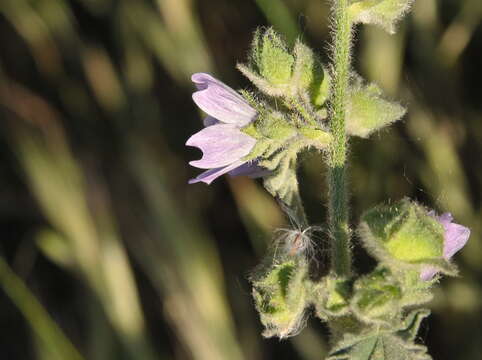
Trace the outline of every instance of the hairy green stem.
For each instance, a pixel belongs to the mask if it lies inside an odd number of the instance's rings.
[[[332,270],[339,276],[349,276],[351,271],[351,261],[350,232],[348,222],[348,211],[346,185],[347,136],[345,131],[346,101],[349,83],[350,71],[350,56],[352,36],[351,23],[348,12],[349,0],[333,0],[333,13],[334,17],[333,32],[334,51],[333,56],[333,74],[330,127],[333,137],[333,141],[330,148],[328,161],[329,167],[329,197],[328,204],[330,231],[332,239]]]
[[[299,191],[298,185],[295,191],[293,191],[292,204],[292,208],[294,212],[297,224],[304,230],[304,229],[308,227],[308,222],[302,201]]]
[[[301,197],[298,182],[295,174],[293,181],[291,185],[290,194],[288,197],[290,199],[289,204],[290,211],[292,211],[292,216],[294,216],[295,221],[297,225],[304,229],[308,226],[308,222],[306,214]],[[296,175],[296,165],[297,153],[295,149],[289,152],[291,157],[290,162],[291,171],[293,171]]]

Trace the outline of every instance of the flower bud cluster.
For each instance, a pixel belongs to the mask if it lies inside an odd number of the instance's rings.
[[[316,315],[321,319],[330,323],[333,331],[340,327],[344,329],[350,328],[354,332],[398,328],[407,318],[408,310],[432,300],[431,287],[442,274],[454,276],[458,272],[450,258],[465,245],[471,232],[467,228],[453,222],[450,213],[439,216],[407,198],[396,203],[378,206],[363,214],[358,233],[366,250],[378,261],[378,266],[370,273],[355,278],[341,278],[330,274],[315,282],[311,280],[306,265],[310,259],[307,243],[311,244],[312,233],[307,231],[308,237],[302,240],[301,236],[306,233],[293,230],[283,230],[278,257],[274,255],[272,264],[260,279],[253,282],[255,300],[263,323],[266,327],[265,336],[286,337],[298,331],[303,323],[305,309],[312,304],[316,310]]]

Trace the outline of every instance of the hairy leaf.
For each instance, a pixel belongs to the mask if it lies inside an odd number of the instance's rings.
[[[394,122],[402,118],[406,111],[405,108],[397,103],[391,102],[382,98],[382,93],[379,87],[374,84],[364,85],[361,78],[357,77],[354,84],[350,90],[349,100],[347,106],[347,119],[346,128],[348,135],[357,136],[365,138],[369,137],[371,133],[389,125]]]
[[[426,347],[412,342],[405,341],[400,337],[390,333],[381,333],[375,332],[370,334],[361,336],[353,336],[347,337],[339,343],[331,353],[327,360],[430,360],[431,358],[427,353]]]

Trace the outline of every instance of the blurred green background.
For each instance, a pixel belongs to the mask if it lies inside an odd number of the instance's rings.
[[[201,115],[191,100],[191,72],[211,72],[236,89],[249,86],[235,69],[236,62],[245,60],[254,29],[261,25],[272,25],[291,42],[299,35],[328,61],[326,41],[329,37],[327,0],[1,0],[0,5],[0,310],[0,359],[78,360],[83,359],[193,359],[197,360],[322,359],[327,348],[326,329],[313,319],[299,336],[282,342],[260,337],[261,328],[250,297],[249,271],[261,261],[275,228],[286,223],[276,204],[256,181],[243,178],[224,178],[211,185],[187,185],[187,180],[199,172],[186,163],[199,157],[198,150],[184,147],[185,139],[201,128]],[[455,258],[461,269],[461,278],[444,280],[432,304],[433,314],[423,325],[419,337],[437,360],[480,359],[482,348],[482,260],[481,225],[482,169],[482,2],[478,0],[417,0],[412,12],[393,37],[374,27],[358,27],[354,58],[355,70],[410,108],[405,120],[367,140],[353,139],[351,147],[350,184],[354,225],[363,210],[380,202],[409,196],[441,211],[451,211],[457,221],[473,229],[467,247]],[[300,170],[303,196],[312,222],[320,224],[325,220],[325,169],[319,154],[305,154]],[[356,267],[361,273],[374,264],[358,246]]]

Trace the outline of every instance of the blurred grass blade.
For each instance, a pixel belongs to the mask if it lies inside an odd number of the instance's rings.
[[[401,25],[396,34],[392,35],[375,27],[368,26],[364,27],[360,30],[364,41],[361,42],[361,60],[364,72],[369,80],[381,86],[384,91],[390,96],[395,97],[399,86],[404,64],[404,59],[403,54],[405,50],[405,26]],[[382,52],[383,56],[379,56]]]
[[[192,73],[199,72],[214,72],[214,65],[199,21],[198,14],[195,10],[194,4],[197,0],[156,0],[160,11],[160,18],[165,23],[165,27],[177,48],[177,52],[178,64],[185,69],[185,76],[189,77]]]
[[[82,60],[87,79],[99,104],[107,110],[112,112],[117,111],[126,103],[125,95],[115,69],[109,57],[104,49],[97,47],[85,48],[82,52]]]
[[[167,317],[174,326],[181,341],[189,348],[193,358],[197,360],[240,360],[244,358],[237,342],[229,307],[226,301],[223,275],[219,257],[212,240],[194,214],[187,209],[180,210],[166,183],[168,179],[164,176],[164,170],[159,168],[158,163],[151,160],[151,156],[140,145],[129,152],[132,169],[141,188],[151,216],[143,220],[157,238],[148,237],[140,238],[143,246],[133,246],[132,248],[146,272],[165,299],[164,303]]]
[[[148,48],[152,51],[168,72],[179,84],[188,84],[192,73],[201,71],[206,72],[213,72],[214,66],[200,27],[192,5],[187,0],[180,0],[174,1],[166,0],[158,3],[159,11],[142,2],[124,2],[120,8],[118,22],[121,34],[128,39],[132,39],[132,33]],[[161,21],[164,17],[165,22]]]
[[[10,21],[19,34],[24,38],[30,48],[34,60],[41,71],[48,74],[57,74],[62,68],[62,64],[60,51],[57,46],[48,27],[44,21],[33,8],[28,0],[2,0],[0,7],[0,13],[4,14],[6,19]]]
[[[83,358],[42,306],[22,281],[10,268],[3,257],[0,257],[0,284],[7,295],[18,308],[25,318],[32,329],[41,341],[41,345],[45,346],[45,351],[54,356],[56,360],[83,360]]]
[[[479,0],[467,0],[462,5],[462,7],[459,13],[453,21],[446,29],[442,36],[437,50],[440,61],[447,67],[453,66],[458,60],[468,45],[482,19],[482,2]]]
[[[39,97],[17,84],[11,83],[7,92],[7,87],[0,88],[0,93],[7,107],[19,117],[10,120],[12,145],[24,170],[30,186],[42,210],[54,228],[64,235],[75,260],[75,268],[89,285],[97,296],[112,325],[132,358],[155,359],[154,353],[148,344],[143,316],[132,271],[126,254],[110,214],[104,192],[98,181],[95,196],[89,196],[87,184],[80,167],[71,153],[64,134],[60,126],[57,113]]]
[[[418,108],[412,103],[412,114],[408,123],[408,130],[413,139],[421,139],[420,145],[427,158],[427,162],[419,169],[421,178],[426,188],[430,190],[430,194],[443,210],[451,212],[457,220],[471,228],[471,238],[462,254],[474,268],[481,269],[480,255],[482,251],[482,245],[480,241],[474,240],[479,238],[480,230],[480,215],[476,214],[470,198],[468,182],[462,166],[462,162],[456,148],[450,128],[440,121],[435,121],[428,110],[421,107],[420,104]]]

